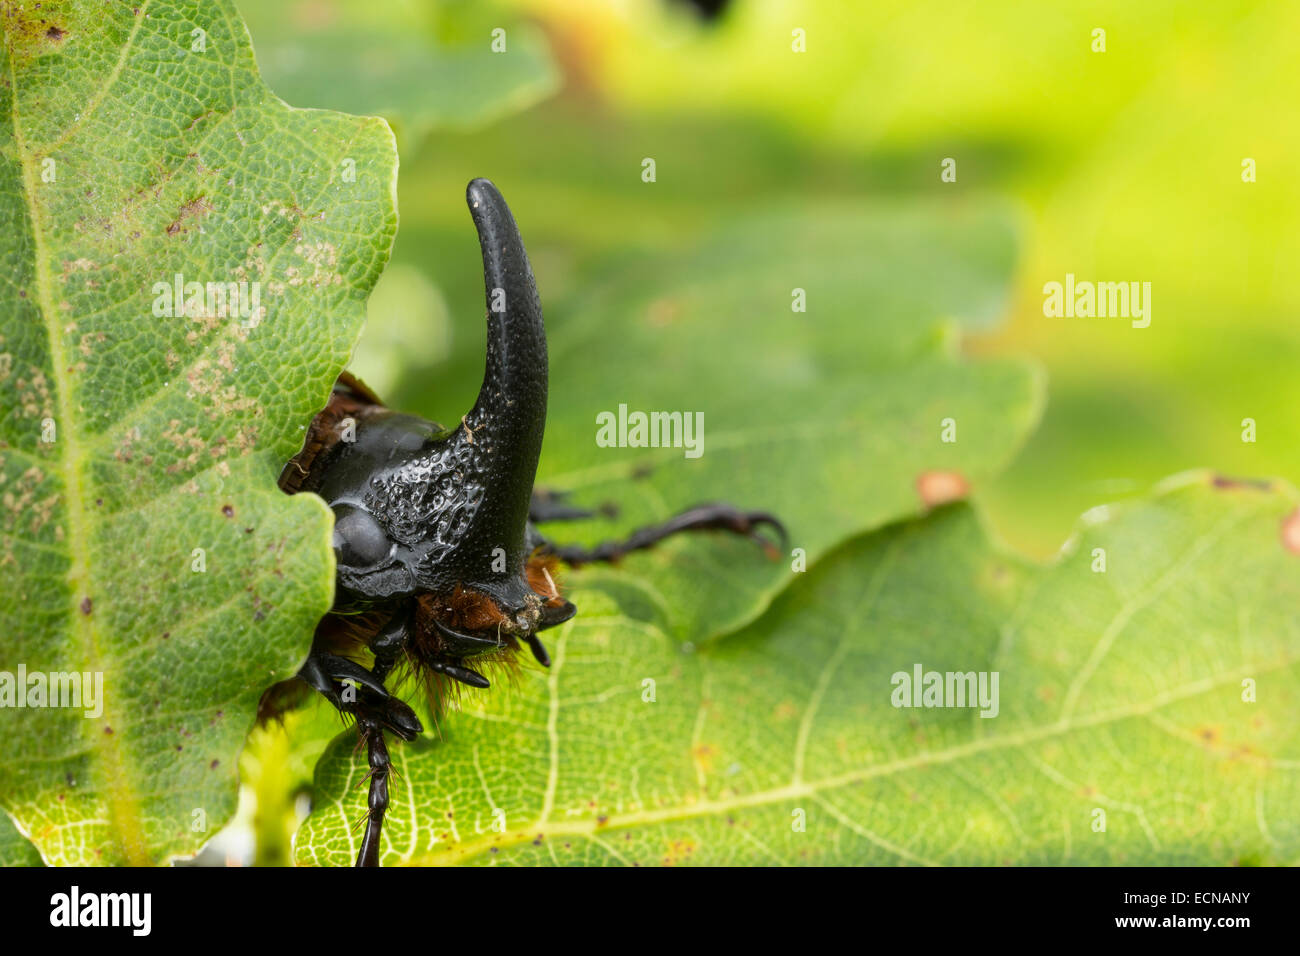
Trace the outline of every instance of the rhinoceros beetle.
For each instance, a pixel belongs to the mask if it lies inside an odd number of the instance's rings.
[[[594,513],[567,504],[563,496],[533,490],[549,398],[547,344],[536,283],[513,215],[492,182],[478,178],[468,185],[467,200],[480,242],[488,304],[486,370],[475,406],[450,430],[422,418],[390,410],[362,382],[344,372],[327,405],[311,422],[302,450],[285,466],[279,484],[287,493],[316,493],[333,509],[336,589],[333,607],[316,628],[309,657],[294,680],[272,687],[263,698],[262,717],[276,714],[315,689],[356,726],[370,766],[368,814],[356,866],[378,866],[380,833],[389,798],[390,759],[385,734],[411,741],[424,730],[413,709],[384,687],[397,668],[422,682],[436,714],[454,687],[488,688],[482,665],[509,662],[524,643],[543,667],[551,664],[539,633],[571,619],[577,611],[556,585],[558,563],[611,562],[677,532],[716,529],[753,537],[775,554],[773,542],[755,530],[766,525],[784,540],[786,532],[774,516],[718,504],[703,504],[621,540],[589,548],[553,544],[537,528],[548,521],[589,517]]]

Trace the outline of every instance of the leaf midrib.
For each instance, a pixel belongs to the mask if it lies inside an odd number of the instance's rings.
[[[11,121],[32,236],[38,302],[47,333],[52,379],[57,396],[57,422],[63,430],[59,459],[63,472],[64,496],[69,527],[66,543],[71,562],[66,577],[70,586],[72,629],[81,646],[83,658],[94,672],[103,672],[102,655],[93,612],[80,613],[80,598],[90,598],[91,577],[88,556],[90,541],[83,504],[79,446],[64,344],[57,322],[45,235],[36,196],[35,169],[19,116],[19,87],[11,48],[7,54],[11,99]],[[83,734],[91,744],[89,751],[98,755],[103,766],[105,791],[122,854],[131,865],[147,865],[150,861],[146,852],[138,807],[124,786],[126,778],[119,734],[91,734],[91,721],[84,721]],[[110,715],[113,709],[106,694],[101,718],[106,728],[113,725]]]

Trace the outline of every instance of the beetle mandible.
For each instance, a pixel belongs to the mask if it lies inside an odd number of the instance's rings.
[[[541,666],[551,665],[539,633],[571,619],[577,610],[555,583],[557,565],[611,562],[678,532],[715,529],[750,536],[775,554],[773,542],[756,530],[766,525],[785,541],[785,530],[773,515],[717,503],[699,505],[663,522],[591,548],[555,544],[539,533],[539,523],[592,516],[593,512],[567,505],[562,496],[533,490],[549,398],[547,343],[535,280],[515,220],[500,194],[490,181],[478,178],[468,185],[467,200],[480,242],[488,307],[486,369],[475,405],[453,429],[389,409],[363,383],[344,372],[327,405],[312,421],[302,450],[285,466],[279,484],[287,492],[321,495],[334,513],[335,595],[333,606],[317,627],[309,657],[294,680],[275,685],[263,698],[262,717],[273,715],[313,688],[355,723],[370,766],[368,812],[356,866],[377,866],[391,768],[385,735],[412,740],[424,730],[413,709],[384,687],[389,676],[402,667],[424,683],[435,709],[454,686],[489,687],[477,666],[508,661],[525,643]],[[352,433],[344,441],[342,425],[350,419]]]

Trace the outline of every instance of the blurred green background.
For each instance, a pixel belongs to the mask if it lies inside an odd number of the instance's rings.
[[[386,114],[399,133],[401,227],[392,265],[377,291],[356,367],[394,402],[452,421],[472,398],[481,361],[481,279],[461,189],[475,175],[492,177],[516,206],[550,315],[560,314],[615,263],[676,248],[765,206],[880,198],[961,203],[990,198],[1011,201],[1019,211],[1021,250],[1002,324],[963,341],[967,353],[1035,357],[1049,372],[1045,419],[1005,475],[975,491],[995,530],[1011,545],[1040,558],[1058,549],[1081,510],[1142,492],[1163,475],[1200,465],[1240,475],[1300,476],[1300,384],[1293,376],[1300,353],[1297,215],[1300,190],[1291,160],[1300,145],[1294,95],[1300,75],[1292,49],[1300,18],[1296,3],[1076,3],[1045,8],[1017,2],[877,4],[844,0],[805,4],[736,0],[714,21],[673,0],[512,0],[506,3],[282,0],[242,4],[266,79],[290,103]],[[1043,282],[1082,278],[1152,282],[1151,328],[1133,329],[1122,319],[1053,319],[1042,316]],[[940,182],[940,161],[957,159],[958,182]],[[492,29],[504,29],[508,55],[491,55]],[[656,159],[657,183],[641,182],[641,160]],[[1258,422],[1257,442],[1242,442],[1241,421]],[[1241,181],[1245,157],[1257,161],[1257,182]],[[805,31],[806,53],[791,53],[795,28]],[[1096,28],[1105,29],[1106,52],[1092,52]]]

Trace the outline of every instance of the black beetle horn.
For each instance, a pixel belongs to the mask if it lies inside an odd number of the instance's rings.
[[[467,187],[467,201],[479,236],[484,269],[487,316],[486,370],[477,401],[453,439],[462,444],[461,455],[481,486],[483,498],[475,517],[474,546],[486,559],[497,546],[506,549],[508,573],[517,574],[522,560],[529,503],[544,434],[548,388],[547,345],[539,296],[529,261],[512,214],[497,188],[487,179],[475,179]]]

